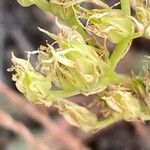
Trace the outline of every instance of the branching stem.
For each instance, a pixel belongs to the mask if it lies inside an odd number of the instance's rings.
[[[129,15],[131,14],[130,4],[130,0],[120,0],[121,4],[121,10],[125,13]]]
[[[114,70],[121,58],[122,59],[123,58],[130,46],[131,45],[130,38],[126,38],[119,43],[117,45],[112,54],[110,58],[111,67],[113,67],[110,69]]]

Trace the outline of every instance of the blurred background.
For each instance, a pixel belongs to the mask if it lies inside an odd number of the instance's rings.
[[[122,121],[114,124],[107,128],[95,133],[86,133],[68,124],[58,113],[56,109],[52,108],[46,108],[45,106],[32,104],[27,101],[16,89],[11,79],[11,73],[7,72],[7,68],[11,67],[11,51],[13,51],[17,57],[27,58],[25,51],[37,49],[41,44],[45,44],[46,40],[50,43],[54,42],[38,30],[37,27],[41,27],[54,33],[58,33],[58,29],[55,24],[55,18],[49,13],[40,11],[37,7],[23,8],[14,0],[0,0],[0,150],[76,150],[150,150],[150,127],[149,122],[144,123],[142,122],[128,122]],[[131,71],[138,75],[139,70],[143,64],[142,58],[149,53],[150,47],[150,41],[144,38],[140,38],[133,41],[131,49],[125,57],[120,63],[117,68],[117,72],[131,75]],[[82,103],[86,98],[80,95],[72,98],[75,102]],[[114,4],[116,0],[107,0],[110,5]],[[89,101],[92,97],[88,97]]]

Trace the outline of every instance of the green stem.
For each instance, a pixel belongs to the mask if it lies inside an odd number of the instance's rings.
[[[122,119],[121,118],[118,114],[118,116],[114,115],[116,116],[111,116],[108,118],[97,122],[96,127],[96,128],[101,129],[102,129],[109,126],[110,125]]]
[[[51,13],[59,19],[66,25],[70,27],[74,27],[75,26],[77,27],[77,31],[82,35],[85,40],[89,39],[89,36],[87,32],[83,29],[83,25],[79,21],[77,18],[73,9],[71,6],[67,8],[64,7],[64,6],[54,3],[50,1],[49,2],[46,0],[17,0],[19,4],[23,6],[24,7],[28,7],[32,5],[35,5],[41,9],[45,11],[47,11]]]
[[[85,40],[86,40],[90,37],[89,36],[85,30],[84,31],[82,23],[78,20],[74,11],[72,7],[71,6],[65,9],[64,7],[54,3],[51,3],[49,4],[50,6],[49,12],[53,14],[54,16],[58,17],[59,20],[63,22],[62,23],[70,27],[77,27],[77,31],[82,35]]]
[[[52,99],[59,99],[62,98],[60,99],[69,97],[80,94],[80,92],[76,90],[70,90],[72,91],[64,90],[59,90],[57,91],[50,91],[49,95],[46,97],[47,102],[48,101]]]
[[[131,41],[130,37],[124,39],[119,43],[118,43],[110,58],[110,61],[111,65],[113,71],[122,57],[123,58],[127,51],[127,49],[128,49],[131,42],[129,41]],[[120,0],[121,4],[121,9],[125,14],[129,15],[131,14],[130,5],[130,0]]]
[[[132,14],[131,13],[130,4],[130,0],[120,0],[121,4],[121,10],[128,15]]]
[[[110,57],[111,69],[114,70],[121,58],[122,59],[123,58],[127,51],[127,48],[128,50],[130,45],[131,41],[130,43],[130,38],[126,38],[123,40],[119,43],[118,43],[111,56]]]
[[[55,4],[50,4],[50,7],[49,12],[56,16],[59,19],[66,25],[70,27],[75,27],[73,26],[77,27],[77,31],[81,34],[84,39],[84,40],[88,40],[90,38],[87,32],[83,29],[83,25],[81,23],[77,18],[72,8],[71,7],[67,8],[69,9],[65,11],[67,12],[62,12],[64,11],[61,5],[60,7],[58,4],[58,6]],[[58,10],[60,11],[55,11]]]

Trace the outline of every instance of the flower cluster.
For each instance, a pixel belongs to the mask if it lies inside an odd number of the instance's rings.
[[[12,69],[15,70],[15,74],[13,74],[12,78],[16,83],[16,87],[32,102],[43,103],[47,106],[53,105],[58,108],[59,112],[72,124],[86,131],[103,128],[121,119],[129,120],[146,120],[150,119],[150,105],[149,101],[150,97],[149,90],[149,68],[143,77],[129,77],[117,74],[115,68],[121,58],[125,55],[129,48],[133,39],[141,36],[150,37],[150,14],[149,1],[143,2],[144,1],[132,0],[137,3],[134,7],[135,13],[135,17],[131,16],[130,11],[130,5],[129,0],[121,0],[121,9],[114,9],[103,2],[98,0],[46,0],[16,0],[24,7],[35,5],[42,9],[50,12],[58,17],[57,22],[60,28],[60,33],[56,35],[40,28],[38,29],[43,32],[56,41],[52,44],[42,45],[37,51],[29,52],[29,54],[37,54],[38,58],[34,68],[29,60],[19,59],[12,54],[12,61],[13,65]],[[79,105],[65,99],[78,94],[83,94],[86,96],[95,94],[97,103],[101,104],[97,106],[99,112],[109,112],[109,116],[105,116],[101,119],[98,119],[97,115],[91,112],[85,107]],[[89,2],[98,6],[94,9],[90,9],[83,7],[86,5],[80,5],[83,3],[87,3]],[[108,40],[116,47],[111,54],[106,42]],[[103,42],[98,43],[99,37],[104,39]],[[81,20],[85,20],[85,27],[82,23]],[[61,26],[59,22],[65,23]],[[99,107],[103,104],[103,107]]]
[[[58,87],[65,90],[68,90],[73,88],[82,93],[86,93],[95,92],[101,88],[99,84],[99,82],[104,73],[105,69],[107,66],[105,60],[108,59],[103,57],[104,53],[104,51],[96,48],[87,44],[79,33],[73,29],[70,29],[64,26],[61,30],[61,34],[60,32],[58,35],[59,36],[53,35],[42,29],[39,29],[42,31],[46,33],[56,40],[55,44],[57,43],[59,46],[59,48],[55,49],[50,45],[46,47],[41,48],[39,52],[39,58],[38,63],[40,67],[41,72],[51,77],[52,82]]]

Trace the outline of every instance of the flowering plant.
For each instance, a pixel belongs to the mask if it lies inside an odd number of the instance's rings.
[[[12,69],[16,72],[11,79],[16,82],[16,86],[20,92],[22,92],[31,102],[44,104],[48,106],[52,105],[58,108],[59,112],[72,124],[79,127],[85,131],[101,129],[119,120],[123,119],[128,121],[141,120],[150,120],[150,99],[149,86],[150,75],[149,66],[143,71],[143,76],[133,77],[117,74],[115,70],[117,63],[122,59],[129,49],[133,39],[142,36],[150,39],[150,4],[148,0],[133,0],[134,5],[132,6],[130,0],[120,0],[120,2],[111,7],[99,0],[38,0],[16,0],[24,7],[35,5],[43,10],[51,13],[57,17],[57,23],[60,29],[60,33],[56,35],[40,28],[38,29],[43,32],[56,41],[51,45],[47,43],[47,46],[42,46],[36,51],[28,52],[28,60],[15,57],[12,52],[12,61],[13,65]],[[78,94],[82,94],[86,96],[96,94],[95,98],[98,104],[98,109],[103,115],[103,119],[98,119],[97,115],[91,112],[86,108],[68,100],[67,98]],[[30,62],[30,54],[38,54],[38,58],[34,68]],[[97,7],[94,9],[89,9],[85,7],[82,4],[91,2]],[[107,45],[107,40],[115,45],[115,48],[111,54]],[[136,15],[132,16],[130,11],[131,7],[134,9]],[[113,8],[114,6],[122,4],[120,9]],[[98,42],[97,37],[103,38],[103,42]],[[58,48],[54,48],[54,46],[57,42]],[[81,22],[85,20],[85,25]],[[148,65],[149,63],[149,56],[148,58]]]

